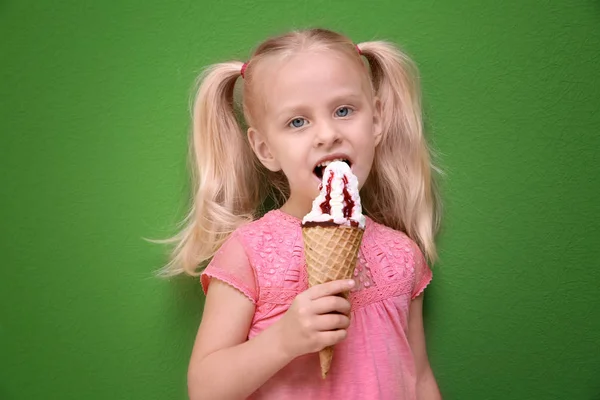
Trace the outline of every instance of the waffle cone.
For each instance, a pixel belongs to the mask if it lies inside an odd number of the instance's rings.
[[[309,287],[335,280],[350,279],[353,275],[364,230],[357,227],[333,226],[311,226],[302,228]],[[325,378],[330,368],[333,356],[333,346],[329,346],[319,352],[322,377]],[[349,293],[345,292],[342,296],[347,297]]]

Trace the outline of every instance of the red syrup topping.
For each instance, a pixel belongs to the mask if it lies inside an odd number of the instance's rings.
[[[348,180],[346,176],[343,177],[344,186],[343,191],[344,199],[344,203],[345,205],[343,209],[343,214],[345,218],[350,218],[352,214],[352,211],[355,206],[355,204],[347,188],[348,186]]]
[[[350,218],[352,214],[352,211],[355,206],[355,202],[353,201],[351,196],[347,188],[348,184],[348,180],[346,176],[343,177],[344,189],[343,187],[344,203],[343,214],[345,218]],[[321,211],[325,214],[331,214],[331,208],[330,204],[333,175],[331,173],[326,183],[326,194],[324,202],[320,204]],[[321,184],[320,188],[323,186]]]
[[[331,173],[327,181],[326,186],[326,194],[324,202],[319,206],[324,214],[330,214],[331,210],[330,202],[331,198],[332,181],[334,175],[335,174]]]

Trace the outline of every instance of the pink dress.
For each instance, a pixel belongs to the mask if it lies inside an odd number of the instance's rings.
[[[352,308],[351,323],[346,340],[336,345],[330,372],[325,380],[321,379],[318,353],[298,357],[276,374],[252,395],[249,399],[416,399],[416,374],[413,356],[407,338],[409,303],[424,290],[432,278],[432,273],[417,245],[404,233],[390,229],[367,218],[366,226],[355,274],[357,284],[350,294]],[[283,315],[297,295],[308,288],[300,220],[279,210],[269,212],[259,219],[236,230],[219,250],[200,278],[205,293],[212,277],[224,281],[242,292],[256,307],[248,338],[253,338]]]

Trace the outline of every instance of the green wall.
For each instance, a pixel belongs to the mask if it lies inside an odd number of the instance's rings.
[[[201,313],[203,297],[197,281],[187,278],[162,281],[151,276],[166,260],[166,249],[141,239],[168,237],[185,211],[187,194],[186,151],[188,100],[194,78],[203,65],[229,58],[245,59],[251,48],[266,36],[291,27],[322,25],[342,30],[358,42],[380,37],[400,42],[421,68],[428,127],[447,175],[443,184],[446,212],[440,243],[441,260],[426,299],[426,327],[431,362],[446,399],[600,399],[599,203],[600,4],[597,0],[561,2],[399,1],[244,1],[167,2],[133,0],[104,2],[7,0],[0,2],[0,165],[2,254],[0,282],[0,399],[184,399],[187,362]]]

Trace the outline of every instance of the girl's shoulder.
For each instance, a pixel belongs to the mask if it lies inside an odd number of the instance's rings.
[[[417,243],[406,233],[368,219],[367,229],[363,238],[363,253],[366,259],[370,260],[380,268],[384,281],[396,290],[400,290],[406,293],[410,293],[410,298],[414,299],[422,292],[432,279],[432,272],[425,259],[423,253]]]

